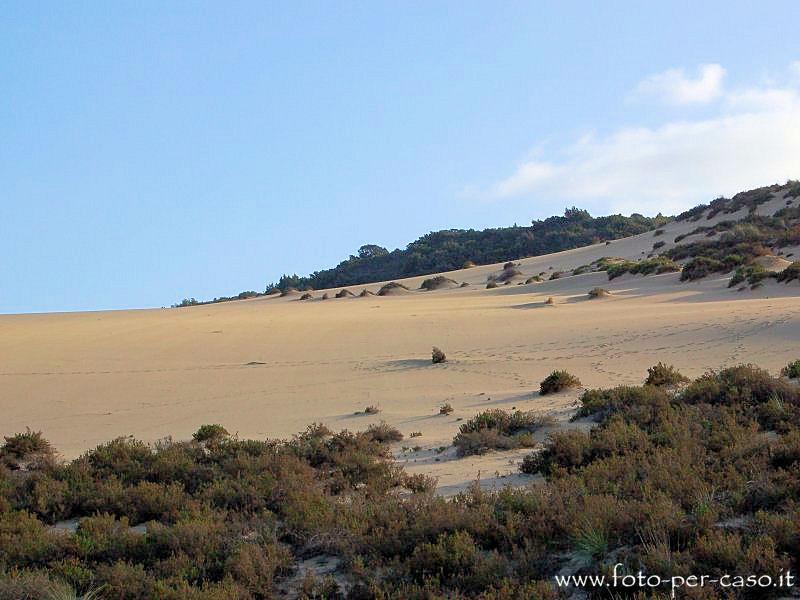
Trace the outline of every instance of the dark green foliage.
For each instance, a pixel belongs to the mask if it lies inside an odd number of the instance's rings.
[[[599,268],[605,267],[607,273],[610,280],[620,276],[626,273],[646,275],[680,271],[680,266],[672,260],[662,256],[652,258],[636,262],[632,261],[626,261],[611,263],[610,262],[600,263]]]
[[[704,257],[699,257],[691,260],[684,266],[681,275],[681,281],[691,281],[700,279],[717,272],[728,272],[735,264],[731,265],[721,261]]]
[[[782,375],[791,379],[800,378],[800,360],[791,361],[787,366],[782,369]]]
[[[659,362],[648,369],[648,375],[645,381],[645,385],[675,387],[690,380],[678,371],[674,366]]]
[[[48,441],[43,437],[42,432],[37,432],[27,429],[26,432],[17,434],[12,436],[5,436],[5,442],[0,449],[0,456],[16,458],[22,458],[34,454],[52,454],[52,448]]]
[[[228,437],[229,435],[228,431],[222,426],[218,424],[211,424],[209,425],[202,425],[193,435],[193,439],[198,442],[216,443]]]
[[[301,289],[307,285],[320,289],[381,281],[460,269],[469,264],[490,264],[528,256],[537,256],[592,244],[600,240],[617,239],[646,232],[668,221],[663,217],[648,218],[637,214],[627,217],[620,215],[593,217],[586,211],[573,208],[567,210],[563,217],[551,217],[542,221],[534,221],[530,227],[514,227],[480,230],[446,230],[430,233],[411,243],[404,249],[365,254],[361,252],[342,262],[334,268],[316,272],[306,277],[284,276],[275,286],[283,289],[289,286]]]
[[[553,422],[552,418],[533,412],[517,411],[510,413],[500,409],[493,409],[480,413],[462,425],[453,441],[454,445],[461,456],[472,454],[481,454],[494,449],[504,450],[535,445],[535,441],[531,434],[537,430]]]
[[[581,383],[577,377],[564,370],[555,370],[540,383],[540,394],[543,395],[559,392],[566,389],[580,387]]]
[[[752,264],[741,266],[737,268],[729,283],[729,287],[734,287],[745,281],[752,287],[761,283],[764,279],[777,277],[775,273],[767,270],[757,264]]]

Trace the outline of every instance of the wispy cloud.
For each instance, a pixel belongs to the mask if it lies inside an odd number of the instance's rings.
[[[682,69],[671,69],[648,77],[638,84],[634,92],[634,97],[654,98],[667,103],[676,105],[706,104],[719,98],[723,92],[723,82],[727,71],[720,64],[705,64],[698,67],[696,78],[688,77]]]
[[[526,160],[509,176],[491,185],[484,195],[499,199],[534,194],[567,200],[602,201],[607,208],[624,212],[656,210],[678,211],[699,201],[800,175],[800,96],[797,89],[788,84],[784,87],[751,88],[723,93],[715,115],[703,119],[671,121],[656,127],[623,127],[605,136],[587,136],[558,150],[558,158]],[[700,92],[686,92],[684,97],[701,96]],[[700,80],[708,79],[702,67]]]

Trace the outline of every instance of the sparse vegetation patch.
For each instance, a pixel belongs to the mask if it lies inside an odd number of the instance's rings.
[[[540,383],[540,394],[543,395],[559,392],[568,389],[580,387],[581,383],[577,377],[564,370],[555,370]]]

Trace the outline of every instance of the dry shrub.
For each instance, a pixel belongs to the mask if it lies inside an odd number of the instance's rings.
[[[369,426],[365,432],[366,435],[372,440],[379,443],[387,443],[401,441],[404,436],[398,429],[382,421],[381,423]]]
[[[610,292],[603,288],[597,287],[590,290],[587,295],[590,299],[594,299],[603,297],[607,297],[612,296]]]
[[[568,389],[580,387],[581,383],[577,377],[564,370],[555,370],[540,383],[540,395],[555,393]]]
[[[446,362],[446,356],[444,352],[435,345],[432,349],[432,363],[435,364]]]

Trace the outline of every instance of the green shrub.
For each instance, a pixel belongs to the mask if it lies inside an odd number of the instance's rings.
[[[490,450],[505,450],[536,445],[535,440],[531,434],[541,428],[554,423],[551,417],[534,412],[527,412],[517,411],[510,413],[500,409],[491,409],[478,414],[474,417],[460,426],[459,432],[453,441],[459,455],[482,454]]]
[[[36,454],[45,455],[52,455],[53,451],[51,445],[43,436],[42,432],[37,432],[33,431],[28,428],[25,433],[20,433],[10,436],[4,436],[5,442],[0,449],[0,456],[18,459]]]
[[[577,377],[564,370],[555,370],[540,383],[540,395],[555,393],[568,389],[580,387],[581,383]]]
[[[705,277],[716,272],[723,272],[728,271],[730,267],[721,261],[704,257],[698,257],[689,261],[683,268],[681,274],[681,281],[694,281]]]
[[[800,359],[791,362],[785,367],[782,369],[781,374],[786,377],[793,379],[800,378]]]
[[[678,371],[674,366],[659,362],[648,369],[648,375],[645,381],[646,385],[675,387],[690,380]]]
[[[604,264],[609,280],[616,278],[627,273],[646,275],[681,271],[680,266],[671,259],[663,256],[656,257],[636,262],[632,261],[624,261]]]
[[[196,442],[217,443],[226,438],[230,435],[224,427],[218,424],[211,424],[209,425],[202,425],[192,436]]]

